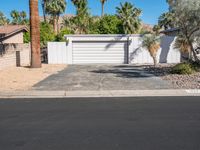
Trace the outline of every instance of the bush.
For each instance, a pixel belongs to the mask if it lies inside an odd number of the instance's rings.
[[[90,32],[88,33],[93,34],[121,34],[125,33],[123,31],[123,27],[122,22],[117,16],[113,15],[106,15],[104,16],[98,20],[94,22],[92,26],[90,26]]]
[[[43,22],[40,24],[40,42],[41,48],[43,48],[47,46],[47,42],[52,41],[54,41],[55,37],[52,26],[50,24]]]
[[[172,68],[171,73],[176,74],[191,74],[195,72],[195,69],[192,64],[188,63],[181,63],[176,65]]]
[[[65,42],[66,40],[64,37],[64,35],[71,34],[73,34],[71,31],[66,28],[63,28],[58,35],[55,36],[55,41],[60,42]]]

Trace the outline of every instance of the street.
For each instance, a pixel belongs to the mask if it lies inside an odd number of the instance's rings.
[[[49,99],[0,99],[0,149],[3,150],[200,150],[200,97],[139,97],[135,98],[131,97],[129,98],[83,98]]]

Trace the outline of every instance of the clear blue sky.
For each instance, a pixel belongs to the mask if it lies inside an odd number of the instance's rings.
[[[114,14],[116,11],[115,7],[120,5],[119,4],[121,1],[122,3],[126,1],[133,3],[136,7],[137,7],[143,10],[141,18],[142,19],[144,23],[152,24],[156,24],[157,22],[157,20],[161,13],[165,12],[168,10],[168,6],[166,2],[166,0],[108,0],[105,6],[105,13],[112,14]],[[29,10],[28,4],[29,0],[1,0],[0,9],[0,11],[4,12],[7,17],[9,17],[10,11],[14,9],[20,11],[24,10],[28,12]],[[91,14],[96,15],[100,15],[101,11],[101,9],[100,0],[88,0],[89,2],[89,6]],[[71,0],[66,0],[67,2],[67,6],[66,13],[70,14],[74,14],[75,12],[74,6],[72,5]],[[40,7],[40,15],[42,15],[41,6]]]

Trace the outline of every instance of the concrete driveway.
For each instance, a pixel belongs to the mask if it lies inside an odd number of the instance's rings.
[[[152,74],[146,72],[142,66],[124,65],[72,65],[67,68],[61,71],[57,74],[51,76],[40,82],[33,87],[33,89],[38,90],[61,90],[74,91],[79,90],[83,91],[112,90],[134,90],[139,89],[137,90],[159,89],[167,89],[172,88],[172,85],[158,77],[156,77]]]

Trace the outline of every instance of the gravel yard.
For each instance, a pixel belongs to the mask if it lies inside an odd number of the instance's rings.
[[[0,71],[0,91],[14,91],[23,90],[27,90],[31,89],[32,86],[41,81],[49,76],[53,74],[55,74],[67,67],[66,65],[51,65],[43,64],[42,68],[34,69],[33,69],[26,67],[11,67]]]
[[[146,67],[145,70],[146,70],[155,75],[160,77],[164,80],[170,81],[173,84],[174,88],[181,89],[200,89],[200,72],[197,72],[193,74],[189,75],[184,75],[172,74],[170,73],[172,65],[160,65],[155,68],[151,66]]]

